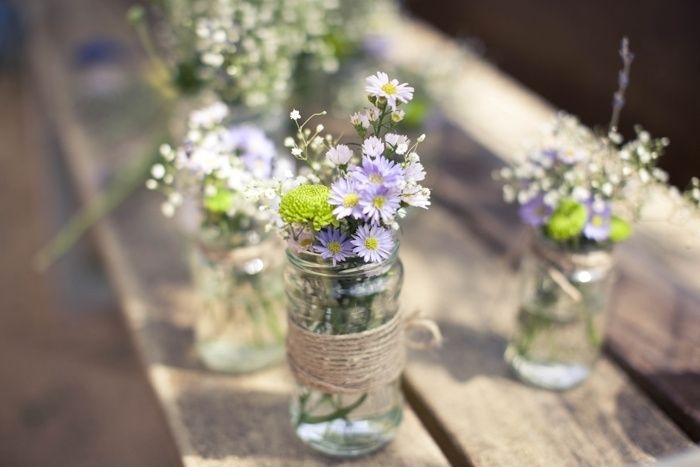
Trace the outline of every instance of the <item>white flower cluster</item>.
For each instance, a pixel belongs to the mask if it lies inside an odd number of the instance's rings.
[[[215,223],[226,223],[243,219],[264,223],[275,220],[275,208],[281,194],[306,180],[294,178],[292,161],[288,158],[278,157],[275,146],[260,129],[251,125],[227,126],[228,108],[219,102],[190,114],[187,134],[183,143],[177,149],[165,144],[160,147],[161,160],[151,168],[151,177],[145,184],[150,189],[160,189],[168,197],[162,205],[162,213],[171,218],[186,199],[194,199],[206,222]]]
[[[191,14],[186,16],[177,13],[177,8],[170,7],[173,34],[183,36],[173,40],[177,48],[193,47],[194,50],[174,50],[175,55],[181,54],[185,56],[176,59],[193,60],[186,55],[194,53],[198,78],[211,87],[224,101],[257,108],[283,101],[288,96],[291,78],[298,58],[304,54],[314,57],[325,71],[334,71],[338,66],[334,48],[328,39],[331,30],[342,23],[339,0],[191,0],[187,7]],[[166,3],[179,3],[175,0],[170,0]]]

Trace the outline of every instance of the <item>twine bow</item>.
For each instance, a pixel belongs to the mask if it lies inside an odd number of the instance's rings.
[[[416,312],[407,317],[400,310],[388,321],[377,327],[358,333],[335,335],[318,334],[303,328],[289,318],[288,322],[287,351],[289,367],[299,383],[323,392],[346,393],[368,392],[398,379],[405,365],[406,347],[424,349],[436,347],[442,342],[442,336],[436,323],[425,318],[419,318]],[[425,342],[408,337],[410,332],[427,331],[429,339]]]
[[[548,249],[537,244],[533,250],[542,258],[548,262],[547,273],[556,284],[575,302],[580,302],[583,298],[581,293],[569,280],[562,270],[569,270],[584,267],[591,268],[610,269],[613,265],[613,261],[609,252],[603,251],[593,251],[585,253],[572,253]]]

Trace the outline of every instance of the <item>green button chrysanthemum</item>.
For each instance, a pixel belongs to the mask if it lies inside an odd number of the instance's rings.
[[[204,205],[207,210],[213,213],[224,213],[228,211],[231,207],[233,203],[234,199],[233,200],[234,195],[230,191],[224,190],[219,190],[215,195],[206,197],[204,201]]]
[[[546,228],[549,236],[556,241],[563,241],[571,239],[579,235],[582,231],[586,223],[587,217],[587,210],[584,205],[573,200],[568,199],[562,201],[550,218]]]
[[[335,219],[332,213],[332,207],[328,202],[330,192],[329,188],[323,185],[315,185],[307,184],[298,187],[285,194],[282,198],[280,204],[280,214],[283,220],[289,223],[310,223],[316,231],[333,223]]]
[[[626,240],[631,234],[632,229],[629,223],[616,215],[611,218],[610,231],[610,239],[614,242],[620,242]]]

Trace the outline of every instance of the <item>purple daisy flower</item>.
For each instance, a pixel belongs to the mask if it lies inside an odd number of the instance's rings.
[[[386,259],[391,255],[394,245],[394,240],[391,231],[378,225],[372,225],[364,224],[359,227],[351,239],[351,243],[354,247],[352,251],[366,262],[379,262]]]
[[[403,170],[401,166],[394,162],[382,156],[375,158],[371,158],[366,156],[362,158],[362,163],[361,167],[355,167],[352,172],[353,177],[362,185],[383,185],[387,187],[396,186],[403,176]]]
[[[588,219],[583,231],[583,235],[589,239],[600,242],[607,240],[610,236],[612,211],[609,203],[602,203],[591,202],[587,203],[589,215]]]
[[[387,224],[392,221],[396,212],[400,206],[400,191],[395,188],[380,185],[371,187],[363,192],[359,203],[362,208],[362,212],[366,219],[371,222],[377,224],[381,222]]]
[[[552,207],[545,203],[543,194],[540,194],[520,206],[519,211],[519,215],[522,221],[526,224],[534,227],[538,227],[544,225],[551,215],[553,211]]]
[[[360,206],[360,201],[361,197],[357,181],[352,178],[342,178],[331,184],[331,191],[328,202],[332,205],[337,207],[332,211],[338,220],[351,215],[357,219],[362,218],[362,206]]]
[[[320,231],[316,237],[319,244],[314,245],[313,249],[325,259],[331,259],[334,266],[339,262],[343,262],[353,254],[353,249],[345,234],[339,230],[331,227]]]
[[[232,126],[223,136],[223,141],[228,147],[232,151],[238,154],[245,166],[256,178],[261,179],[269,178],[272,174],[275,151],[274,143],[268,138],[263,131],[256,127],[250,125]]]

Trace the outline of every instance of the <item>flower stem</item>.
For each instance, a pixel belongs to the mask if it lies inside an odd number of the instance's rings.
[[[333,412],[325,415],[316,416],[310,415],[305,412],[301,413],[297,422],[297,426],[304,424],[315,424],[329,422],[338,419],[346,419],[348,415],[363,403],[367,397],[367,393],[361,395],[358,399],[351,404],[344,407],[339,408]]]

